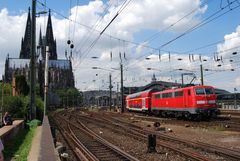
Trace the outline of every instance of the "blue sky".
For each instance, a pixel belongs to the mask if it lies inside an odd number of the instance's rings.
[[[64,58],[64,52],[67,48],[66,41],[70,38],[75,44],[73,64],[76,84],[77,88],[84,90],[103,88],[107,89],[106,83],[109,72],[102,70],[94,70],[90,67],[99,65],[104,69],[108,69],[119,66],[119,52],[126,53],[127,59],[123,61],[126,71],[124,72],[126,80],[125,81],[126,86],[131,86],[144,85],[150,82],[152,74],[155,73],[158,80],[171,81],[180,81],[181,72],[175,70],[181,68],[194,71],[198,78],[194,83],[200,83],[199,66],[201,63],[198,59],[200,55],[210,61],[202,63],[205,67],[213,71],[206,74],[205,80],[206,84],[233,91],[233,88],[240,90],[240,75],[238,62],[240,58],[239,54],[233,57],[232,52],[236,51],[239,52],[239,48],[228,51],[231,48],[237,47],[240,41],[238,28],[240,21],[240,7],[233,9],[239,5],[238,1],[216,0],[185,0],[181,1],[167,0],[158,1],[136,0],[132,0],[105,32],[97,42],[95,46],[88,52],[89,45],[95,40],[99,33],[94,31],[95,29],[101,31],[110,21],[122,5],[123,0],[99,1],[87,1],[79,0],[79,5],[78,9],[76,8],[77,0],[46,0],[47,7],[52,9],[54,34],[58,45],[58,58]],[[21,38],[24,34],[26,19],[26,13],[31,5],[31,0],[0,0],[0,16],[2,19],[2,29],[0,35],[1,69],[0,73],[4,73],[4,63],[7,53],[12,57],[18,57],[20,49]],[[221,7],[225,9],[220,14],[226,11],[232,10],[219,18],[187,34],[166,46],[161,49],[162,62],[159,61],[158,51],[140,46],[135,46],[127,41],[142,43],[153,34],[161,31],[159,35],[152,41],[145,42],[144,45],[150,46],[156,48],[180,35],[193,26],[201,22],[215,12],[221,9]],[[68,18],[71,3],[71,14],[69,18],[89,27],[96,25],[97,20],[100,20],[97,27],[91,32],[84,26],[70,22],[59,15],[58,12]],[[227,39],[222,42],[203,49],[192,52],[182,53],[190,50],[222,40],[227,34]],[[218,57],[222,56],[223,60],[221,68],[217,68],[218,62],[212,61],[214,52],[220,52]],[[163,30],[173,24],[196,8],[196,12],[185,18],[169,29],[163,32]],[[37,19],[37,29],[44,28],[44,16]],[[112,72],[114,80],[119,83],[118,78],[119,72]],[[165,72],[151,71],[146,71],[147,67],[163,70]],[[189,54],[194,54],[196,61],[191,63],[189,60]],[[37,2],[37,12],[45,9]],[[172,61],[168,61],[168,51],[170,51]],[[14,23],[17,24],[15,28],[7,26]],[[90,58],[94,56],[100,57],[96,61]],[[229,64],[230,59],[236,60],[235,63]],[[109,52],[114,54],[111,62]],[[145,61],[144,57],[151,57],[151,60]],[[177,61],[177,58],[183,58],[182,62]],[[234,3],[227,7],[229,1]],[[229,72],[231,69],[237,69],[233,72]],[[191,78],[186,78],[186,81],[191,80]],[[108,37],[110,35],[118,39]],[[38,0],[43,3],[45,0]],[[12,42],[11,47],[8,42]],[[5,8],[8,13],[4,12]]]

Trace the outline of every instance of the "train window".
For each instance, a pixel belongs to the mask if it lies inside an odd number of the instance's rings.
[[[188,96],[191,96],[191,90],[188,90]]]
[[[214,94],[213,88],[205,88],[205,91],[207,95],[212,94]]]
[[[175,94],[175,97],[182,97],[183,95],[183,91],[177,91],[173,94]]]
[[[196,95],[205,95],[205,93],[204,88],[196,88],[195,91],[196,91]]]
[[[163,93],[162,96],[162,98],[167,98],[168,94],[167,96],[167,93]]]
[[[172,97],[172,93],[171,92],[169,93],[164,93],[162,94],[162,98],[171,98]]]
[[[161,94],[156,94],[155,97],[155,99],[157,99],[161,98]]]

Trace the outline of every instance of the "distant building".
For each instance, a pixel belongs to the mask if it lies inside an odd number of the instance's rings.
[[[36,79],[39,84],[41,90],[39,91],[43,92],[44,84],[44,67],[45,69],[46,46],[49,46],[49,88],[51,92],[56,89],[74,87],[74,76],[72,70],[72,65],[71,60],[65,59],[58,59],[57,50],[56,39],[54,39],[53,32],[51,17],[51,12],[49,11],[46,33],[45,37],[43,36],[40,28],[37,55],[38,55],[37,59],[36,68]],[[31,22],[32,24],[30,13],[30,9],[29,9],[26,26],[25,32],[24,36],[21,41],[21,48],[19,58],[11,58],[8,53],[5,63],[5,81],[10,83],[16,75],[23,75],[27,78],[25,79],[30,82],[30,59],[31,55],[30,51],[31,47]]]
[[[151,83],[148,84],[144,86],[134,87],[126,87],[126,85],[123,89],[124,96],[125,95],[136,93],[142,91],[143,91],[154,88],[155,89],[160,91],[174,87],[180,87],[181,85],[182,84],[172,82],[158,81],[157,80],[155,74],[153,74]]]

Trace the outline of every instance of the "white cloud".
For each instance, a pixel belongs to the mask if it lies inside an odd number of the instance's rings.
[[[224,36],[224,40],[226,40],[222,43],[217,45],[218,53],[219,51],[220,55],[223,55],[221,56],[227,57],[231,56],[231,54],[235,51],[236,51],[237,48],[235,47],[239,47],[240,41],[240,27],[239,25],[236,29],[236,31],[231,33],[232,34],[228,34]]]
[[[240,87],[240,77],[237,77],[235,80],[236,87],[240,88],[238,87]],[[240,90],[240,89],[239,89],[239,90]]]
[[[128,70],[123,72],[125,77],[130,84],[134,78],[136,84],[132,83],[132,85],[141,85],[146,84],[146,81],[150,81],[152,72],[146,71],[146,67],[154,66],[161,69],[174,70],[174,65],[169,65],[168,54],[162,54],[162,62],[159,64],[158,54],[154,53],[145,49],[141,46],[136,46],[113,39],[103,34],[89,54],[87,48],[100,33],[83,26],[86,25],[90,27],[95,26],[97,30],[101,31],[110,21],[119,9],[122,1],[112,0],[107,4],[114,4],[107,10],[104,9],[108,6],[103,1],[97,0],[95,1],[90,1],[89,4],[71,8],[71,12],[70,19],[78,22],[75,24],[65,19],[61,19],[52,13],[52,19],[54,35],[57,41],[58,49],[58,58],[65,58],[65,50],[69,50],[66,43],[69,37],[74,41],[75,48],[73,66],[77,88],[85,89],[94,87],[93,79],[96,79],[96,72],[103,73],[102,76],[107,81],[109,72],[103,71],[93,71],[92,66],[99,66],[105,68],[115,67],[119,68],[119,52],[126,52],[127,61],[123,59],[124,64],[130,66]],[[197,9],[195,13],[190,16],[185,18],[179,23],[173,27],[171,31],[179,32],[190,27],[189,22],[193,25],[201,19],[201,15],[207,10],[207,5],[201,7],[201,0],[163,0],[159,1],[145,0],[134,0],[129,4],[110,26],[105,32],[121,39],[134,40],[134,35],[145,30],[159,31],[172,24],[192,10]],[[27,17],[27,13],[22,13],[18,16],[10,16],[7,9],[1,9],[0,14],[1,23],[0,30],[1,60],[1,67],[4,66],[4,61],[8,52],[10,53],[10,57],[19,57],[21,39],[24,35]],[[42,16],[37,19],[37,41],[39,32],[40,25],[44,32],[44,29],[47,18]],[[136,58],[147,53],[152,53],[151,57],[156,61],[143,61],[139,62]],[[189,63],[188,56],[180,55],[180,57],[184,57],[185,68],[195,68]],[[168,75],[155,74],[162,79],[169,79],[172,77]],[[176,62],[178,55],[172,55],[171,62]],[[117,81],[120,81],[119,71],[114,73]],[[90,59],[93,55],[102,59],[96,60]],[[175,75],[180,76],[179,72],[172,72],[171,75]],[[110,52],[113,52],[113,58],[110,62]],[[182,66],[179,61],[178,68]],[[149,78],[143,78],[149,75]],[[70,35],[69,32],[69,24],[70,26]],[[101,78],[97,78],[99,79],[101,83]],[[3,73],[3,69],[0,71]],[[142,44],[146,45],[147,43]]]
[[[24,32],[26,24],[27,17],[27,13],[17,16],[9,16],[8,14],[8,10],[5,8],[4,8],[0,10],[0,17],[1,21],[0,30],[0,40],[1,52],[0,56],[1,64],[5,62],[2,61],[4,61],[7,55],[7,53],[11,54],[11,56],[19,56],[20,51],[21,39],[24,35]]]

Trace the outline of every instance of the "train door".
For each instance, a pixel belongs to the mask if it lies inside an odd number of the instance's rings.
[[[185,90],[184,91],[184,107],[187,108],[191,106],[191,90],[189,89]]]
[[[142,98],[142,110],[145,110],[146,108],[146,98]]]

